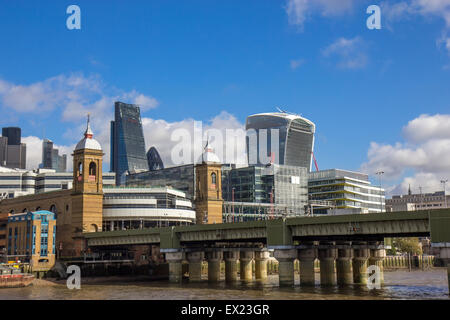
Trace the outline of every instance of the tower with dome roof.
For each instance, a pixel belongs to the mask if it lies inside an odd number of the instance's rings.
[[[90,124],[90,117],[88,114],[87,125],[83,139],[78,142],[73,153],[73,183],[72,206],[72,224],[74,233],[89,232],[96,232],[102,230],[102,208],[103,204],[102,173],[102,161],[104,153],[99,142],[95,139]]]
[[[196,187],[195,205],[196,211],[196,218],[197,224],[207,224],[222,223],[223,210],[222,209],[223,205],[221,173],[221,162],[219,158],[207,144],[201,157],[198,164],[195,165]]]

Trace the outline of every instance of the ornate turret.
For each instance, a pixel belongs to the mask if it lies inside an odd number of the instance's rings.
[[[103,184],[102,179],[102,164],[103,154],[101,146],[99,142],[93,138],[94,135],[90,123],[90,117],[88,114],[87,124],[83,139],[78,142],[73,154],[73,186],[72,223],[75,233],[84,232],[94,232],[102,230],[103,191],[102,188]],[[80,246],[79,250],[83,250]]]

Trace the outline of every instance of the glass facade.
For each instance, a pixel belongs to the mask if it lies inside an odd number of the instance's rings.
[[[247,149],[248,161],[249,165],[274,163],[284,165],[304,167],[309,171],[311,167],[312,151],[313,153],[315,125],[310,121],[299,116],[285,113],[268,113],[249,116],[246,123],[247,137]],[[278,149],[274,145],[272,151],[272,145],[276,140],[278,135]]]
[[[223,199],[229,202],[258,203],[275,204],[278,208],[283,207],[284,214],[289,215],[303,215],[308,201],[308,190],[307,186],[308,180],[307,169],[302,167],[279,165],[274,165],[266,166],[251,166],[243,168],[232,169],[222,173],[222,189]]]
[[[309,199],[315,201],[329,201],[334,205],[333,209],[362,209],[370,213],[385,211],[385,191],[378,187],[371,186],[369,179],[367,174],[337,169],[331,169],[314,172],[310,172],[308,184],[309,192]],[[326,214],[331,207],[324,206],[313,210],[315,214]]]
[[[131,171],[142,170],[146,171],[149,169],[145,150],[145,144],[139,106],[131,104],[127,104],[120,102],[115,102],[115,120],[111,122],[111,171],[116,173],[116,185],[125,184],[125,175],[127,171]]]
[[[136,187],[162,187],[169,186],[185,193],[187,198],[193,199],[195,194],[195,170],[193,164],[189,164],[181,166],[171,167],[153,171],[149,171],[137,173],[132,173],[126,176],[126,185]]]
[[[59,155],[59,149],[53,149],[54,145],[52,141],[44,138],[42,149],[42,162],[41,167],[45,169],[53,169],[59,172],[66,172],[67,164],[67,155]]]

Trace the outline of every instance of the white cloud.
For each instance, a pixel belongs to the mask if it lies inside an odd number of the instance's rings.
[[[181,143],[184,148],[191,151],[189,157],[190,161],[185,163],[197,162],[198,155],[201,155],[203,149],[209,132],[209,146],[213,148],[215,153],[220,158],[222,162],[230,162],[243,164],[247,162],[245,151],[245,137],[239,136],[236,138],[227,133],[227,129],[235,132],[241,130],[245,133],[245,126],[241,123],[232,115],[224,111],[209,121],[202,124],[203,141],[194,141],[194,119],[187,119],[176,122],[168,122],[164,120],[147,118],[142,119],[144,135],[146,143],[146,151],[152,146],[155,146],[159,153],[163,161],[165,166],[171,166],[175,164],[171,156],[173,148]],[[190,139],[182,142],[171,140],[172,134],[183,129],[186,135],[190,135]],[[223,138],[223,143],[215,144],[213,136],[213,130],[218,130],[221,134]],[[235,146],[234,153],[232,149],[233,145]]]
[[[401,178],[402,182],[392,188],[392,192],[406,192],[410,183],[416,189],[420,186],[425,187],[424,192],[430,192],[439,190],[440,180],[444,178],[450,178],[450,115],[437,115],[422,115],[408,123],[403,129],[403,133],[405,138],[405,142],[392,145],[388,144],[371,143],[368,153],[368,161],[361,166],[361,170],[369,174],[374,174],[378,171],[385,171],[383,178],[391,181]],[[412,171],[412,176],[404,177],[404,175]]]
[[[300,67],[305,63],[305,60],[303,59],[299,59],[295,60],[291,60],[290,62],[290,66],[292,70],[295,70]]]
[[[402,130],[408,141],[411,141],[416,143],[434,139],[445,139],[450,138],[450,115],[444,114],[431,115],[423,114],[417,118],[410,121],[407,126]]]
[[[303,30],[306,20],[312,15],[317,13],[321,15],[326,17],[337,16],[350,12],[353,7],[355,0],[287,0],[285,8],[286,12],[288,16],[288,22],[292,25],[297,26],[299,30]]]
[[[368,57],[366,53],[366,46],[363,40],[359,37],[349,39],[345,38],[340,38],[322,50],[322,55],[327,58],[336,58],[336,63],[339,68],[346,69],[359,69],[365,67],[368,61]]]
[[[35,169],[42,163],[42,144],[43,140],[35,136],[28,136],[26,137],[22,137],[22,142],[26,144],[26,168],[30,170]],[[59,155],[67,154],[67,167],[68,171],[72,171],[72,157],[71,155],[76,145],[64,146],[54,144],[54,148],[59,150]]]
[[[104,84],[100,77],[95,75],[86,77],[80,74],[72,74],[70,75],[60,75],[27,85],[16,84],[0,79],[0,111],[4,114],[10,112],[29,115],[33,114],[37,121],[50,112],[57,112],[61,114],[61,120],[75,124],[67,127],[63,137],[75,143],[80,140],[85,129],[86,114],[90,113],[95,137],[101,144],[105,153],[109,156],[110,130],[109,120],[113,119],[114,101],[122,101],[140,105],[142,112],[157,107],[159,103],[155,98],[133,90],[127,92]],[[30,147],[26,147],[31,157],[28,162],[35,169],[40,162],[41,155],[37,153],[36,148],[42,149],[35,137],[29,137]],[[109,164],[109,157],[105,156],[104,163]]]
[[[450,30],[450,0],[411,0],[409,1],[402,1],[393,3],[386,1],[381,4],[383,18],[388,29],[392,29],[392,25],[397,21],[411,19],[411,17],[419,15],[429,19],[437,17],[444,20],[445,26],[442,32],[442,36],[437,40],[437,44],[442,47],[442,44],[450,55],[450,38],[448,34]]]

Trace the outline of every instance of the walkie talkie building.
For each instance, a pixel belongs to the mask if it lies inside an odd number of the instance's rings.
[[[304,167],[311,171],[312,155],[314,144],[315,123],[298,115],[280,112],[278,113],[265,113],[252,115],[248,117],[246,122],[247,138],[247,152],[249,165],[274,163],[283,165]],[[279,144],[272,147],[275,143]]]
[[[115,102],[115,120],[111,122],[111,171],[116,173],[116,185],[120,185],[124,180],[124,174],[128,171],[137,171],[139,170],[148,171],[148,164],[145,149],[145,144],[139,106],[132,104],[128,104],[121,102]]]

